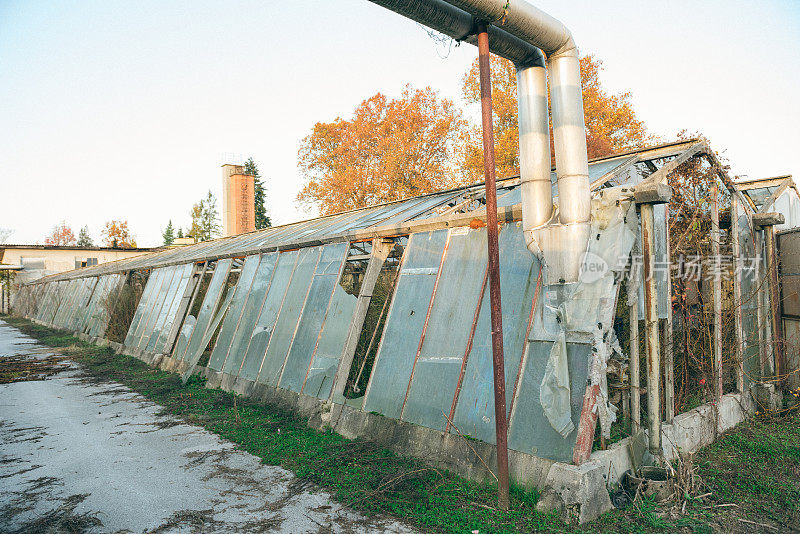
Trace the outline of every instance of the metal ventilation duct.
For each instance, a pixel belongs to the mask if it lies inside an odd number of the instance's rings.
[[[588,241],[591,213],[588,167],[579,62],[576,46],[569,30],[558,20],[522,0],[370,0],[455,39],[473,43],[475,20],[489,22],[488,31],[491,51],[514,62],[517,69],[520,148],[520,166],[524,229],[528,248],[545,262],[550,284],[577,281],[581,257]],[[550,73],[550,96],[559,197],[558,219],[553,218],[553,202],[550,178],[550,149],[547,98],[547,77],[542,51],[547,55],[546,65]]]

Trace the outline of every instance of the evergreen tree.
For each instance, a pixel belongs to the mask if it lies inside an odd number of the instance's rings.
[[[165,229],[162,234],[163,240],[163,244],[166,246],[172,245],[175,239],[174,231],[172,223],[170,219]]]
[[[94,244],[89,233],[88,226],[84,226],[79,232],[77,246],[82,247],[90,247],[94,246]]]
[[[177,238],[183,238],[184,236],[183,230],[182,227],[178,227],[177,236]]]
[[[271,222],[270,218],[267,214],[265,204],[265,188],[256,164],[251,156],[244,164],[245,174],[254,176],[254,200],[255,222],[255,229],[261,229],[271,227]]]

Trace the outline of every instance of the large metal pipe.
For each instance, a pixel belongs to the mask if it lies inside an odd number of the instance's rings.
[[[550,89],[556,169],[559,189],[559,222],[566,224],[588,222],[590,218],[590,197],[586,141],[578,51],[571,33],[561,22],[523,0],[448,0],[448,2],[475,16],[492,22],[512,35],[538,47],[547,55],[547,64],[550,75]]]
[[[435,30],[458,41],[464,41],[477,46],[476,22],[472,14],[443,0],[369,0],[372,2]],[[510,60],[519,68],[534,65],[544,66],[544,56],[539,48],[521,38],[512,35],[506,31],[494,25],[487,25],[490,52]]]
[[[520,184],[523,203],[523,211],[522,216],[526,242],[530,244],[534,238],[530,231],[551,221],[553,208],[551,178],[551,166],[547,88],[547,74],[543,65],[517,69],[518,95],[518,117],[520,156]]]
[[[548,56],[547,65],[550,72],[550,94],[559,196],[559,221],[563,226],[590,221],[590,198],[586,144],[579,62],[576,46],[570,32],[561,22],[524,1],[486,0],[371,0],[376,3],[459,40],[473,41],[475,20],[491,22],[488,27],[490,51],[514,61],[518,71],[521,176],[523,199],[523,223],[530,249],[539,255],[556,241],[562,258],[579,258],[585,247],[584,237],[588,237],[588,229],[565,229],[565,238],[549,235],[534,239],[533,230],[547,224],[551,218],[552,194],[549,187],[550,152],[548,138],[547,150],[543,150],[542,112],[546,113],[546,80],[541,63],[541,49]]]

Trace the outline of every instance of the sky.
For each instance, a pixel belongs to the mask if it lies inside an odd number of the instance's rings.
[[[430,38],[422,26],[364,0],[222,1],[89,0],[52,2],[0,0],[0,227],[14,230],[8,243],[42,243],[53,226],[63,220],[77,233],[85,224],[96,242],[106,220],[127,219],[140,246],[158,246],[167,221],[188,228],[190,207],[210,190],[221,198],[221,164],[230,159],[254,157],[267,186],[267,207],[275,225],[313,217],[314,212],[298,208],[294,198],[304,183],[297,170],[297,149],[315,123],[349,116],[358,103],[378,92],[397,97],[405,84],[436,89],[444,97],[460,101],[461,80],[478,51],[470,45],[447,46]],[[671,141],[679,131],[701,132],[730,163],[734,174],[753,178],[800,173],[800,0],[684,0],[658,1],[538,0],[533,3],[570,27],[582,53],[593,53],[603,61],[602,83],[612,92],[630,91],[636,112],[654,134]]]

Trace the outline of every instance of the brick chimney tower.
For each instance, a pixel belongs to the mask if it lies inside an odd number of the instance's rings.
[[[223,178],[223,193],[222,206],[223,232],[224,236],[237,235],[255,230],[254,195],[254,177],[246,174],[243,165],[223,164],[222,168]]]

